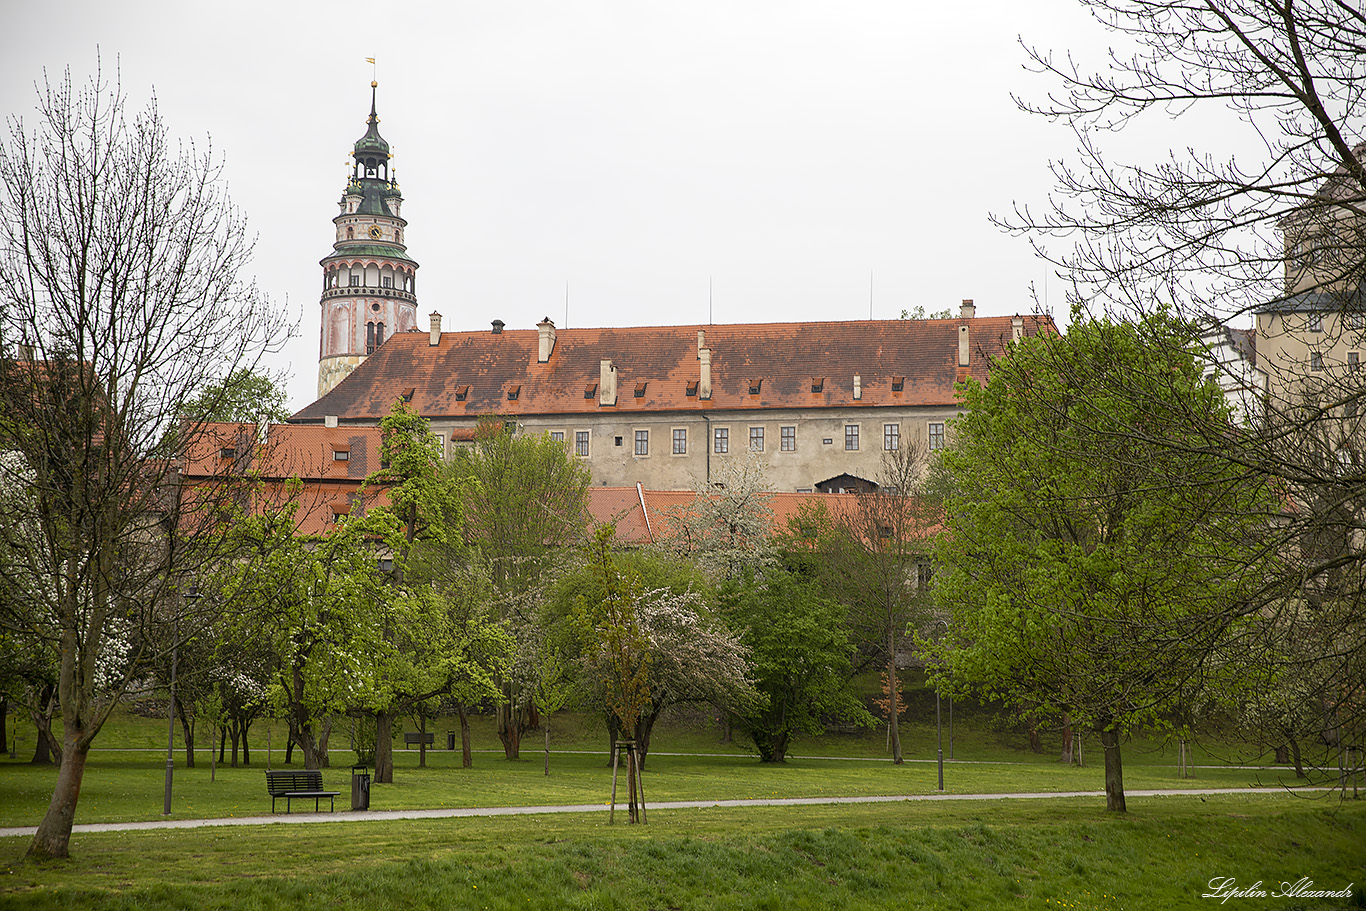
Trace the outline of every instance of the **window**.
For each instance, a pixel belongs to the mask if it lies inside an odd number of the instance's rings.
[[[780,451],[796,451],[796,426],[784,426],[780,428]]]
[[[845,451],[857,451],[859,448],[859,425],[853,424],[845,425]]]
[[[446,457],[446,439],[444,434],[434,434],[437,444],[437,449],[443,459]]]
[[[1366,329],[1366,312],[1356,311],[1347,313],[1346,321],[1349,329],[1358,330]]]
[[[514,434],[517,430],[517,421],[504,421],[503,426],[504,432],[508,434]]]
[[[581,457],[589,457],[589,441],[590,435],[588,431],[575,431],[575,455]]]
[[[236,451],[235,447],[221,447],[219,455],[221,459],[232,459],[236,458]]]
[[[393,288],[393,283],[391,276],[384,276],[381,281],[382,287],[387,288]]]
[[[333,461],[349,461],[350,453],[349,448],[333,448]]]
[[[1319,313],[1311,313],[1308,317],[1308,331],[1313,332],[1321,332],[1323,329],[1323,316]]]
[[[1324,367],[1323,356],[1321,352],[1310,352],[1310,369],[1313,371],[1324,371]]]
[[[719,427],[714,429],[714,450],[716,453],[723,454],[728,452],[729,434],[728,428],[723,427]]]
[[[917,565],[917,588],[920,590],[927,590],[932,582],[933,574],[932,565],[928,562],[919,562]]]
[[[366,327],[366,347],[367,355],[373,354],[376,346],[375,339],[375,322],[367,322]]]
[[[1347,353],[1347,360],[1348,370],[1355,371],[1359,370],[1360,363],[1359,358],[1359,352],[1353,351]]]
[[[349,285],[352,287],[358,287],[360,284],[360,276],[352,273],[349,277]]]
[[[674,455],[686,454],[687,450],[687,430],[684,428],[674,428],[672,431],[672,451]]]
[[[354,240],[354,227],[348,225],[347,230],[347,240]]]
[[[764,450],[764,427],[751,427],[749,431],[750,443],[750,451],[761,452]]]
[[[944,446],[944,439],[945,427],[944,423],[935,423],[933,422],[928,424],[928,444],[931,451],[943,450]]]
[[[634,454],[637,456],[648,456],[649,452],[649,430],[635,430],[635,443]]]
[[[895,423],[884,424],[884,451],[899,451],[899,424]]]
[[[551,440],[562,443],[565,439],[565,432],[561,430],[559,431],[550,431],[549,435]]]

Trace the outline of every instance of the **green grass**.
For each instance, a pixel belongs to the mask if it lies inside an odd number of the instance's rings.
[[[595,909],[1011,908],[1130,909],[1215,907],[1199,896],[1213,876],[1234,876],[1243,886],[1309,877],[1326,889],[1365,881],[1366,808],[1283,795],[1136,799],[1125,816],[1107,814],[1091,800],[1067,799],[991,804],[913,804],[656,811],[647,826],[607,826],[601,815],[321,824],[76,835],[72,861],[41,865],[21,860],[24,839],[0,839],[0,908],[172,909],[388,908]],[[1295,908],[1362,907],[1361,894],[1345,903],[1263,900],[1236,905],[1283,911]]]
[[[907,764],[895,767],[880,752],[884,743],[877,735],[832,735],[810,742],[785,764],[761,764],[739,744],[719,745],[714,732],[683,725],[663,727],[655,737],[645,773],[646,796],[653,801],[926,794],[937,791],[933,731],[911,726],[906,739]],[[417,751],[397,750],[395,781],[372,788],[372,809],[401,809],[605,803],[610,795],[610,773],[599,727],[581,718],[567,715],[552,726],[551,776],[544,776],[541,737],[524,740],[521,761],[506,761],[488,719],[478,719],[474,768],[461,769],[459,753],[440,748],[427,751],[427,768],[419,769]],[[82,823],[161,819],[165,748],[142,748],[161,722],[122,715],[98,739],[87,766],[76,822]],[[1062,766],[1054,757],[1001,746],[988,735],[969,733],[955,745],[956,762],[946,763],[945,791],[952,794],[980,793],[1093,791],[1104,788],[1099,749],[1087,753],[1087,766]],[[267,761],[264,731],[255,740],[251,767],[219,767],[212,781],[207,749],[199,753],[196,768],[183,768],[184,751],[177,752],[172,818],[242,817],[268,813],[270,805],[262,773]],[[1289,776],[1238,768],[1200,768],[1191,779],[1179,777],[1172,755],[1142,741],[1125,747],[1125,785],[1130,789],[1274,786]],[[54,768],[0,760],[0,826],[36,825],[46,810],[56,773]],[[339,803],[349,807],[351,751],[334,748],[331,767],[323,771],[326,787],[343,792]],[[272,732],[271,764],[281,766],[283,731]],[[333,734],[333,747],[346,745],[345,730]],[[445,747],[444,726],[435,726],[440,747]]]

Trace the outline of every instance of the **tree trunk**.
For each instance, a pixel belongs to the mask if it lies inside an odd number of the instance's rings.
[[[248,734],[253,718],[249,716],[242,719],[240,726],[241,734],[242,764],[249,767],[251,763]]]
[[[616,745],[621,738],[621,730],[620,723],[615,714],[609,713],[606,720],[608,731],[610,745],[607,766],[614,767],[617,753]]]
[[[499,738],[503,745],[506,760],[519,760],[521,728],[518,713],[511,704],[511,687],[506,687],[504,693],[504,701],[499,704],[496,711]]]
[[[1306,778],[1307,776],[1304,770],[1303,762],[1300,748],[1297,740],[1292,738],[1289,743],[1297,778]]]
[[[330,767],[330,762],[328,745],[333,724],[332,716],[326,716],[323,721],[317,743],[317,760],[319,768]]]
[[[544,746],[545,744],[544,755],[544,774],[547,778],[550,773],[550,739],[549,724],[548,717],[543,720]]]
[[[1118,731],[1112,728],[1107,728],[1099,732],[1105,758],[1105,787],[1108,811],[1126,812],[1122,775],[1122,765]]]
[[[186,753],[186,768],[195,768],[194,753],[195,716],[186,712],[183,700],[177,702],[176,713],[181,721]]]
[[[1279,765],[1289,764],[1290,760],[1289,749],[1288,744],[1281,744],[1274,747],[1274,762]]]
[[[634,731],[636,746],[638,766],[643,770],[653,728],[663,710],[663,703],[656,702],[651,705],[649,713],[641,716],[637,723]]]
[[[1070,713],[1064,713],[1063,719],[1062,740],[1062,748],[1060,756],[1060,762],[1070,765],[1073,761],[1073,731],[1070,717]]]
[[[396,714],[392,712],[376,712],[375,771],[374,782],[379,783],[392,783],[394,770],[393,755],[393,722]]]
[[[460,720],[461,730],[462,756],[462,768],[472,768],[471,734],[469,720],[468,708],[461,703],[456,709]]]
[[[293,751],[295,747],[295,742],[291,734],[287,740],[284,763],[286,765],[292,764]]]
[[[68,734],[56,783],[48,810],[39,825],[33,840],[27,852],[27,857],[37,860],[64,858],[69,857],[69,842],[89,747],[78,748],[76,738]]]
[[[218,762],[221,764],[225,761],[228,734],[232,727],[232,722],[227,723],[220,728],[217,749]],[[235,757],[235,748],[234,750],[234,759]],[[236,745],[234,739],[234,747]]]
[[[1028,732],[1028,740],[1031,751],[1036,754],[1043,753],[1042,739],[1037,725],[1031,722]]]
[[[37,732],[34,757],[31,763],[60,765],[62,758],[62,745],[52,732],[52,720],[56,710],[57,700],[57,687],[49,684],[35,700],[31,694],[29,699],[28,712]]]
[[[9,742],[7,721],[8,717],[8,702],[4,699],[0,697],[0,754],[9,752]]]
[[[419,768],[426,769],[426,729],[425,724],[426,720],[425,716],[419,713],[418,718],[418,730],[419,736],[418,740],[419,752]]]
[[[887,667],[888,687],[888,724],[890,745],[894,764],[899,765],[904,763],[899,730],[899,680],[896,663],[895,626],[889,622],[888,631],[888,663]]]

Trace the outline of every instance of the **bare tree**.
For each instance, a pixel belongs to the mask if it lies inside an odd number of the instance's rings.
[[[0,317],[4,346],[0,375],[0,448],[20,456],[4,463],[4,487],[20,492],[0,517],[0,572],[6,572],[3,623],[17,634],[59,656],[58,693],[63,729],[61,765],[51,803],[28,852],[34,857],[65,857],[88,751],[120,694],[146,662],[192,635],[219,605],[180,598],[200,562],[211,558],[214,498],[204,494],[185,504],[177,497],[173,425],[187,403],[215,377],[256,365],[256,360],[284,337],[287,327],[260,292],[237,276],[252,254],[243,219],[226,198],[220,163],[211,151],[173,145],[154,103],[129,116],[121,85],[98,71],[84,86],[74,86],[70,74],[38,88],[36,123],[12,116],[0,153]]]

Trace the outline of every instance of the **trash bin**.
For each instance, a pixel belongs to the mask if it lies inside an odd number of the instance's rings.
[[[448,730],[447,735],[448,750],[453,751],[456,749],[456,733]]]
[[[371,779],[367,767],[363,765],[354,765],[352,769],[351,810],[368,810],[370,803],[370,787]]]

